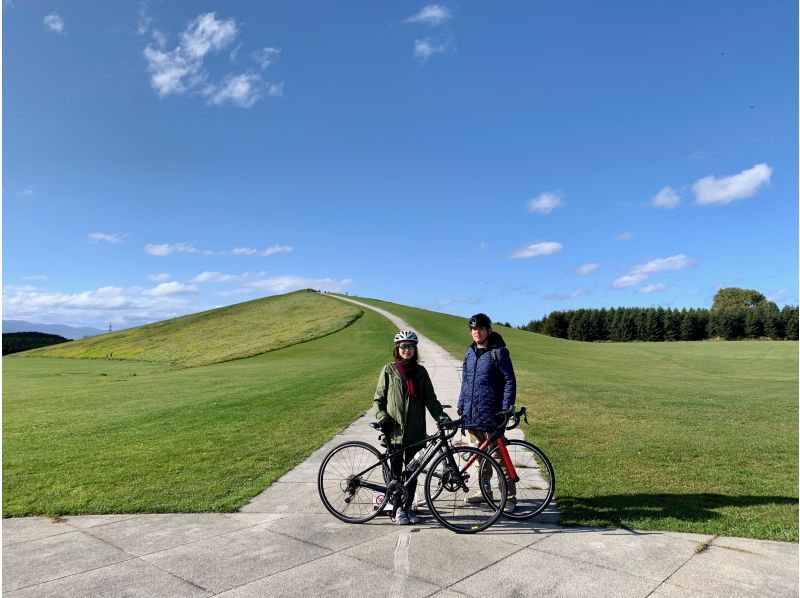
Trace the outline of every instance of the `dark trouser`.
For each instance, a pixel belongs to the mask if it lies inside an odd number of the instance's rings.
[[[405,482],[405,478],[402,473],[404,469],[417,453],[417,449],[410,449],[399,452],[391,457],[391,470],[394,477]],[[412,505],[415,495],[417,483],[417,478],[413,483],[408,486],[408,496],[403,507],[408,508]]]

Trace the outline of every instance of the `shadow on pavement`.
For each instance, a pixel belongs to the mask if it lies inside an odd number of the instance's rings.
[[[699,522],[712,520],[721,516],[715,510],[724,507],[748,507],[764,505],[797,505],[798,497],[774,496],[730,496],[718,494],[632,494],[589,497],[558,496],[558,505],[561,512],[561,525],[589,525],[603,527],[627,528],[644,519],[652,520],[671,519],[689,522]]]

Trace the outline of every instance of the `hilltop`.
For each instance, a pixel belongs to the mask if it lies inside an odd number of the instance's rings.
[[[287,294],[264,298],[132,328],[27,352],[25,356],[95,359],[133,360],[165,364],[171,367],[192,367],[244,358],[319,338],[345,328],[361,316],[361,310],[354,306],[306,289]]]

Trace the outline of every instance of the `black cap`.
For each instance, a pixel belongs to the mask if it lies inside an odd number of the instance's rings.
[[[479,313],[472,316],[469,321],[469,328],[478,328],[482,327],[491,328],[492,323],[490,318],[485,314]]]

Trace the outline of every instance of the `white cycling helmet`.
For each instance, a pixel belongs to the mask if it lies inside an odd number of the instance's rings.
[[[402,342],[412,342],[417,345],[418,341],[418,335],[413,331],[409,330],[399,331],[395,336],[394,339],[395,344],[398,344]]]

